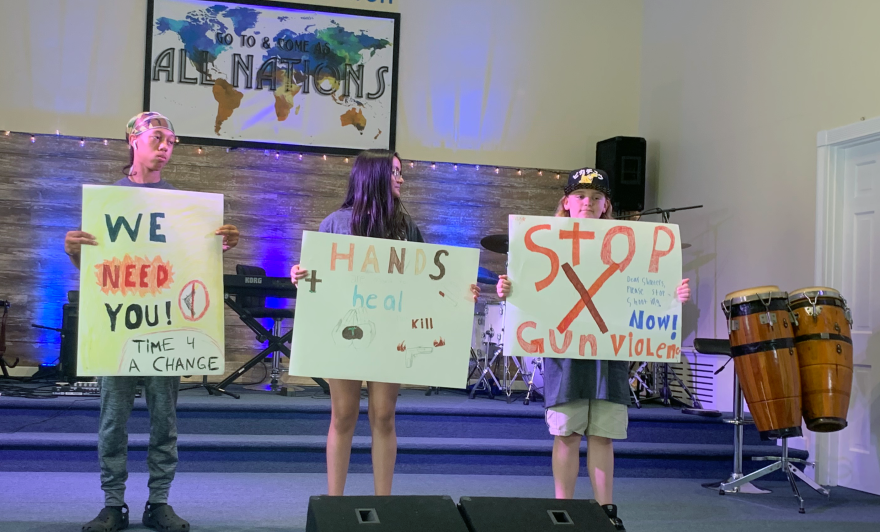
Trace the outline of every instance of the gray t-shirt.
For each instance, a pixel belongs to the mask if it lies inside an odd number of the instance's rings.
[[[175,187],[163,179],[161,179],[157,182],[153,183],[136,183],[132,181],[127,177],[125,177],[114,183],[114,186],[120,186],[135,187],[159,189],[176,190]]]
[[[626,405],[630,405],[629,370],[629,363],[622,361],[596,360],[584,360],[561,358],[544,358],[544,392],[545,408],[581,399],[600,399],[615,403]]]
[[[351,234],[351,224],[352,212],[351,208],[344,208],[333,212],[322,221],[319,227],[319,232],[349,235]],[[406,240],[412,242],[425,242],[425,241],[418,227],[412,220],[408,214],[404,214],[406,226]]]

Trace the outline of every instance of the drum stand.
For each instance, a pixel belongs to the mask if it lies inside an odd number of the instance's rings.
[[[503,384],[498,387],[505,392],[507,403],[513,402],[513,385],[519,377],[530,391],[534,386],[529,382],[532,380],[532,373],[526,371],[524,358],[515,356],[504,356],[504,371],[502,381]],[[497,346],[498,351],[489,363],[487,369],[492,365],[499,354],[503,356],[504,327],[502,319],[501,331],[497,336],[498,341]],[[489,343],[494,337],[494,329],[491,328],[486,334],[487,351]],[[504,316],[506,309],[506,301],[501,302],[501,315]],[[512,359],[516,370],[511,378],[510,365]],[[528,404],[528,392],[526,397],[525,404]],[[496,377],[492,375],[493,379]],[[497,380],[494,381],[498,384]]]
[[[634,371],[629,379],[629,383],[630,391],[635,405],[639,410],[642,406],[639,397],[639,390],[644,390],[646,395],[645,400],[650,400],[656,398],[655,392],[646,380],[650,380],[652,386],[654,381],[653,374],[653,369],[648,368],[648,362],[641,362]]]
[[[504,374],[502,380],[507,402],[508,403],[512,403],[513,383],[519,378],[521,378],[525,384],[525,373],[523,369],[523,364],[518,356],[504,356]],[[510,373],[510,361],[512,358],[516,370],[511,378]]]
[[[742,469],[743,425],[753,423],[744,420],[743,411],[743,394],[738,377],[735,373],[734,378],[734,418],[729,422],[735,425],[734,448],[734,471],[726,482],[702,485],[711,489],[718,489],[719,494],[736,493],[762,494],[771,492],[755,487],[751,482],[778,470],[782,469],[788,478],[792,490],[799,504],[799,513],[805,513],[804,502],[796,483],[796,478],[801,480],[811,488],[822,495],[830,498],[830,491],[818,484],[792,464],[802,463],[808,466],[815,465],[811,462],[796,458],[791,458],[789,454],[787,437],[782,439],[782,456],[779,460],[775,457],[754,457],[752,461],[763,461],[778,460],[773,463],[759,470],[743,476]]]
[[[536,371],[540,372],[543,376],[543,358],[534,358],[532,371],[528,373],[529,377],[527,391],[523,401],[524,406],[529,404],[533,393],[540,395],[543,401],[543,395],[537,392],[534,382],[534,376]]]
[[[742,471],[743,433],[743,426],[754,422],[745,420],[744,415],[744,409],[743,394],[738,375],[734,372],[734,399],[733,403],[734,413],[733,419],[725,421],[735,426],[734,439],[734,469],[727,481],[703,484],[704,487],[714,490],[719,490],[719,494],[732,493],[765,494],[771,491],[758,488],[751,483],[752,478],[745,479]],[[784,450],[787,454],[787,446]],[[754,473],[748,476],[753,477]]]
[[[805,513],[804,505],[804,501],[799,492],[796,482],[796,477],[801,480],[818,493],[830,498],[830,491],[824,488],[805,475],[802,471],[793,465],[793,463],[802,463],[808,466],[815,465],[808,461],[789,457],[787,438],[783,438],[782,443],[782,455],[781,459],[730,484],[722,484],[719,493],[723,494],[728,485],[746,483],[780,469],[783,469],[787,476],[795,497],[799,503],[799,513]],[[776,457],[759,457],[752,459],[756,461],[767,461],[776,459]]]
[[[528,405],[530,401],[531,394],[538,393],[534,384],[534,374],[536,367],[540,367],[541,363],[536,360],[533,364],[532,371],[528,371],[527,363],[524,358],[515,356],[509,356],[505,358],[504,388],[507,398],[508,403],[513,402],[513,385],[519,378],[527,387],[527,389],[523,404]],[[510,360],[513,360],[516,370],[512,378],[510,375]]]
[[[496,336],[494,328],[490,326],[490,329],[483,334],[483,343],[486,349],[483,352],[483,362],[481,365],[479,356],[471,348],[471,357],[476,362],[475,370],[481,372],[477,381],[473,386],[468,394],[469,398],[473,399],[478,391],[485,390],[490,398],[494,398],[491,385],[487,376],[488,375],[494,383],[497,389],[506,391],[509,399],[509,389],[501,385],[495,375],[491,368],[499,356],[502,356],[503,350],[503,337],[504,331],[502,323],[502,328],[498,336],[498,341],[495,352],[491,354],[491,360],[489,351],[492,345],[492,341]],[[505,358],[505,378],[507,375],[507,361]],[[502,316],[504,313],[505,303],[502,301]]]

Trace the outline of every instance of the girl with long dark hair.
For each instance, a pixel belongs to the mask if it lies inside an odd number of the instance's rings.
[[[321,222],[319,231],[323,232],[418,242],[424,242],[421,232],[404,208],[400,199],[400,188],[403,182],[399,155],[390,151],[374,149],[362,152],[357,158],[351,171],[346,196],[340,209],[332,213]],[[331,419],[327,444],[328,495],[343,496],[350,459],[352,440],[358,417],[362,381],[328,378],[331,396]],[[395,410],[400,384],[368,381],[368,415],[372,438],[372,460],[375,495],[390,495],[397,451],[397,442],[395,424]],[[293,284],[306,277],[307,271],[300,265],[294,265],[290,273]],[[476,297],[480,289],[472,285]]]

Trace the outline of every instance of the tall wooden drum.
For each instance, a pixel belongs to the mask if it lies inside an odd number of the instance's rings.
[[[853,376],[853,351],[850,327],[852,320],[845,301],[837,290],[825,287],[810,287],[791,292],[789,298],[790,305],[797,318],[794,326],[796,346],[800,363],[803,405],[803,417],[808,429],[815,432],[833,432],[845,428]]]
[[[732,355],[744,395],[757,428],[763,441],[802,435],[801,422],[801,388],[798,356],[795,346],[788,295],[776,286],[762,286],[729,293],[721,305],[728,320],[728,328]]]

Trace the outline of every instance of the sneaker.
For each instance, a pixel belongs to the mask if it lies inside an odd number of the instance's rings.
[[[625,528],[623,524],[621,519],[617,515],[617,506],[613,504],[602,505],[602,508],[617,531],[625,532]]]
[[[164,532],[184,532],[190,530],[190,524],[176,514],[171,506],[167,504],[163,504],[151,507],[150,503],[147,503],[143,514],[142,523],[149,528],[155,529]]]
[[[129,510],[128,506],[124,504],[120,509],[113,507],[104,507],[95,519],[82,526],[82,532],[116,532],[127,528],[129,524]]]

